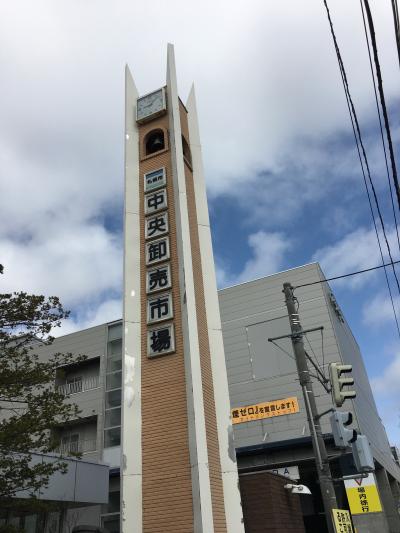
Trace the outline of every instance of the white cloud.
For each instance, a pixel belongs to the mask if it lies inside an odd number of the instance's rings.
[[[245,264],[242,271],[236,275],[232,275],[229,270],[217,260],[217,280],[220,287],[229,285],[233,285],[265,276],[276,272],[280,270],[283,264],[285,252],[290,249],[290,241],[282,233],[267,233],[263,231],[258,231],[257,233],[251,234],[248,238],[248,243],[251,250],[251,255],[249,260]]]
[[[371,384],[379,411],[381,414],[390,442],[400,446],[400,389],[399,385],[400,381],[400,353],[396,353],[389,364],[385,367],[380,375],[371,380]]]
[[[389,322],[393,323],[394,319],[393,307],[390,299],[387,293],[379,293],[367,301],[363,308],[362,314],[363,322],[368,326],[378,327]],[[400,297],[396,296],[393,300],[394,306],[397,314],[399,314],[400,304]]]
[[[400,355],[398,352],[395,356],[389,365],[385,368],[380,376],[375,378],[371,380],[371,382],[374,392],[378,394],[383,396],[395,394],[400,401],[400,389],[399,385],[400,381]]]
[[[360,228],[348,234],[342,239],[332,245],[323,247],[315,252],[312,259],[319,262],[326,276],[331,277],[338,276],[360,270],[371,268],[382,264],[382,262],[374,229]],[[340,280],[334,283],[348,286],[354,288],[358,288],[377,276],[377,271],[372,271]],[[393,259],[397,259],[397,255],[393,252],[397,249],[396,233],[395,229],[390,228],[386,228],[388,239],[392,252]],[[388,257],[382,236],[380,234],[385,261],[388,261]]]
[[[57,328],[52,331],[52,335],[57,337],[95,326],[121,319],[122,317],[122,303],[121,299],[110,299],[103,301],[100,305],[96,305],[83,309],[79,309],[77,316],[71,316],[68,320],[64,321],[60,328]]]
[[[281,222],[284,214],[301,208],[305,201],[323,194],[325,155],[335,160],[328,163],[344,173],[352,167],[350,154],[338,159],[335,150],[316,150],[314,142],[348,128],[345,103],[325,12],[320,4],[294,2],[289,12],[286,4],[253,0],[251,10],[242,2],[204,0],[200,2],[171,0],[166,11],[164,2],[92,1],[84,2],[39,0],[34,5],[27,0],[3,2],[0,8],[2,95],[0,102],[0,235],[7,272],[6,286],[43,292],[54,291],[72,304],[95,302],[98,293],[116,289],[120,279],[120,251],[109,231],[101,232],[101,218],[121,208],[123,184],[123,64],[129,63],[141,94],[165,84],[166,42],[175,42],[180,93],[184,100],[191,83],[195,79],[206,173],[211,194],[231,193],[241,200],[249,216],[260,220],[269,209],[269,219]],[[372,95],[362,27],[358,6],[336,5],[331,9],[361,119],[370,113]],[[397,94],[396,57],[393,45],[391,7],[378,2],[373,7],[380,43],[387,100]],[[243,276],[256,276],[270,271],[256,255],[257,244],[254,248],[255,257],[246,265]],[[286,202],[277,210],[278,199]]]
[[[21,290],[38,294],[55,295],[59,296],[66,307],[85,305],[89,302],[98,302],[103,295],[110,292],[120,293],[122,281],[122,253],[119,240],[105,229],[102,225],[94,224],[66,225],[54,224],[32,237],[28,236],[24,239],[0,238],[0,245],[5,272],[2,278],[2,290],[9,292]]]

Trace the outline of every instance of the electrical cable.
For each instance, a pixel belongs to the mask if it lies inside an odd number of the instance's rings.
[[[294,286],[293,290],[300,288],[314,285],[327,282],[345,278],[364,273],[369,272],[386,267],[391,265],[391,262],[386,264],[380,265],[373,267],[361,270],[356,271],[349,273],[316,281],[300,285]],[[394,264],[399,264],[400,260],[394,262]]]
[[[391,0],[393,16],[395,34],[397,51],[398,55],[399,63],[399,67],[400,65],[400,29],[399,16],[398,9],[397,0]]]
[[[270,343],[271,342],[272,343],[284,353],[290,357],[291,359],[295,361],[295,359],[292,355],[279,345],[273,340],[268,339]]]
[[[382,267],[384,268],[386,281],[396,324],[397,330],[400,338],[400,327],[396,312],[392,293],[386,268],[386,266],[392,266],[394,276],[396,280],[398,290],[400,295],[400,286],[394,266],[394,262],[392,257],[378,200],[371,176],[367,157],[363,143],[357,116],[350,92],[346,73],[334,30],[327,1],[323,0],[326,10],[340,71],[353,131],[363,176],[372,217],[382,262]],[[360,151],[360,146],[363,156],[364,162],[375,202],[376,207],[381,224],[383,233],[388,251],[390,261],[389,265],[385,265],[383,253],[376,224],[364,168]]]
[[[308,344],[318,366],[320,366],[319,363],[318,359],[310,342],[308,338],[307,332],[306,334],[305,332],[304,337],[305,337]]]
[[[395,186],[399,206],[400,208],[400,188],[397,175],[397,170],[395,160],[390,128],[385,99],[380,65],[378,54],[374,25],[368,0],[364,0],[364,4],[366,12],[372,46],[378,84],[378,90],[380,97],[383,116],[387,138],[392,170],[392,174]]]
[[[381,116],[381,114],[378,101],[376,84],[373,69],[370,47],[366,25],[363,4],[362,0],[360,0],[360,5],[362,14],[364,30],[368,53],[369,58],[370,70],[374,89],[374,93],[378,117],[379,121],[380,131],[385,161],[386,171],[389,187],[392,208],[399,250],[400,252],[400,239],[397,219],[395,205],[394,206],[393,189],[392,184],[390,178],[389,168],[385,143],[384,138]]]

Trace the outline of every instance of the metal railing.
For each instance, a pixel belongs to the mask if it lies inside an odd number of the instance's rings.
[[[74,441],[66,443],[62,443],[57,450],[57,453],[64,455],[68,455],[76,453],[82,453],[82,454],[91,452],[95,452],[97,448],[97,444],[96,439],[88,439],[86,440]]]
[[[72,394],[80,393],[83,392],[94,389],[99,387],[99,376],[92,376],[81,380],[63,384],[57,386],[57,390],[66,396]]]

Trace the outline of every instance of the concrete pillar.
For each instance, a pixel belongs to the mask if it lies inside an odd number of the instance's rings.
[[[400,489],[399,482],[395,479],[392,476],[388,475],[389,482],[397,512],[400,517]]]
[[[400,517],[398,513],[397,506],[397,502],[395,502],[391,488],[386,470],[382,467],[378,467],[375,473],[382,505],[388,522],[389,528],[390,533],[400,533]]]

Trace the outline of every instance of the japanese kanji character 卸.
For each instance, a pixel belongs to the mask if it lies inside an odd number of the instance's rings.
[[[152,261],[160,260],[167,256],[167,241],[165,240],[160,240],[159,242],[151,243],[148,248],[148,258],[149,262],[154,262]]]

